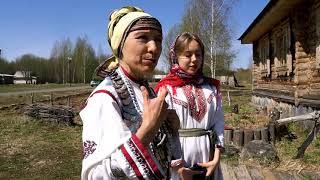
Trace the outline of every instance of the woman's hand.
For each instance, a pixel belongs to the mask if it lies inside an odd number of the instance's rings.
[[[149,94],[147,90],[143,85],[141,89],[143,97],[143,106],[142,123],[136,134],[137,137],[141,140],[142,144],[147,145],[151,142],[156,133],[160,127],[161,123],[167,118],[167,108],[168,106],[165,101],[165,98],[167,94],[167,90],[165,88],[161,88],[158,97],[151,99],[149,98]]]

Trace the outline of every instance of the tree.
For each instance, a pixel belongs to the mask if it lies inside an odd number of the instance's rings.
[[[50,59],[55,62],[54,65],[55,77],[57,78],[57,82],[62,83],[66,83],[66,72],[67,62],[67,58],[72,56],[72,43],[69,38],[58,41],[56,41],[51,52],[51,56]]]
[[[73,56],[74,63],[73,72],[73,81],[76,82],[81,82],[85,83],[90,81],[92,77],[92,75],[95,69],[98,65],[98,61],[95,56],[95,52],[91,45],[89,43],[86,36],[84,37],[78,37],[76,43]]]
[[[235,5],[236,0],[189,0],[185,8],[185,12],[182,17],[180,24],[172,27],[169,31],[178,32],[185,32],[183,31],[191,32],[196,34],[200,37],[204,44],[205,48],[205,52],[204,71],[207,76],[210,71],[211,76],[215,76],[215,69],[219,69],[219,71],[226,72],[230,71],[230,66],[233,61],[234,56],[235,56],[231,49],[231,45],[232,39],[231,37],[232,31],[229,23],[231,18],[230,13],[232,9]],[[168,33],[166,38],[165,43],[172,40],[172,35]],[[165,48],[164,51],[166,53],[167,50]]]

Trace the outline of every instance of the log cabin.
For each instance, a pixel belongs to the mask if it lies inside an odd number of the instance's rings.
[[[239,39],[242,44],[252,44],[252,54],[253,58],[252,67],[252,103],[260,107],[277,108],[282,112],[280,118],[290,117],[315,111],[320,109],[320,0],[271,0],[244,32]]]

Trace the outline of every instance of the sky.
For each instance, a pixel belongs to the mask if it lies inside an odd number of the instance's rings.
[[[75,44],[77,37],[82,37],[87,36],[90,43],[97,52],[100,46],[104,54],[110,54],[111,52],[107,42],[107,26],[109,13],[114,9],[129,5],[138,6],[159,19],[163,27],[164,37],[172,26],[180,22],[187,0],[87,0],[1,0],[0,7],[0,48],[2,52],[0,56],[10,61],[13,61],[24,54],[32,54],[42,57],[49,58],[53,46],[55,42],[68,38]],[[252,52],[251,45],[242,45],[238,39],[266,5],[270,0],[238,0],[232,13],[233,45],[233,50],[237,53],[232,68],[245,68],[249,67]]]

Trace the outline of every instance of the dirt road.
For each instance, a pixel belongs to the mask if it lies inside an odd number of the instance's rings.
[[[77,90],[90,89],[94,89],[88,85],[85,86],[69,87],[58,88],[48,89],[31,90],[26,91],[10,92],[0,93],[0,97],[3,96],[22,95],[33,93],[38,93],[55,92],[68,91],[73,90]]]

